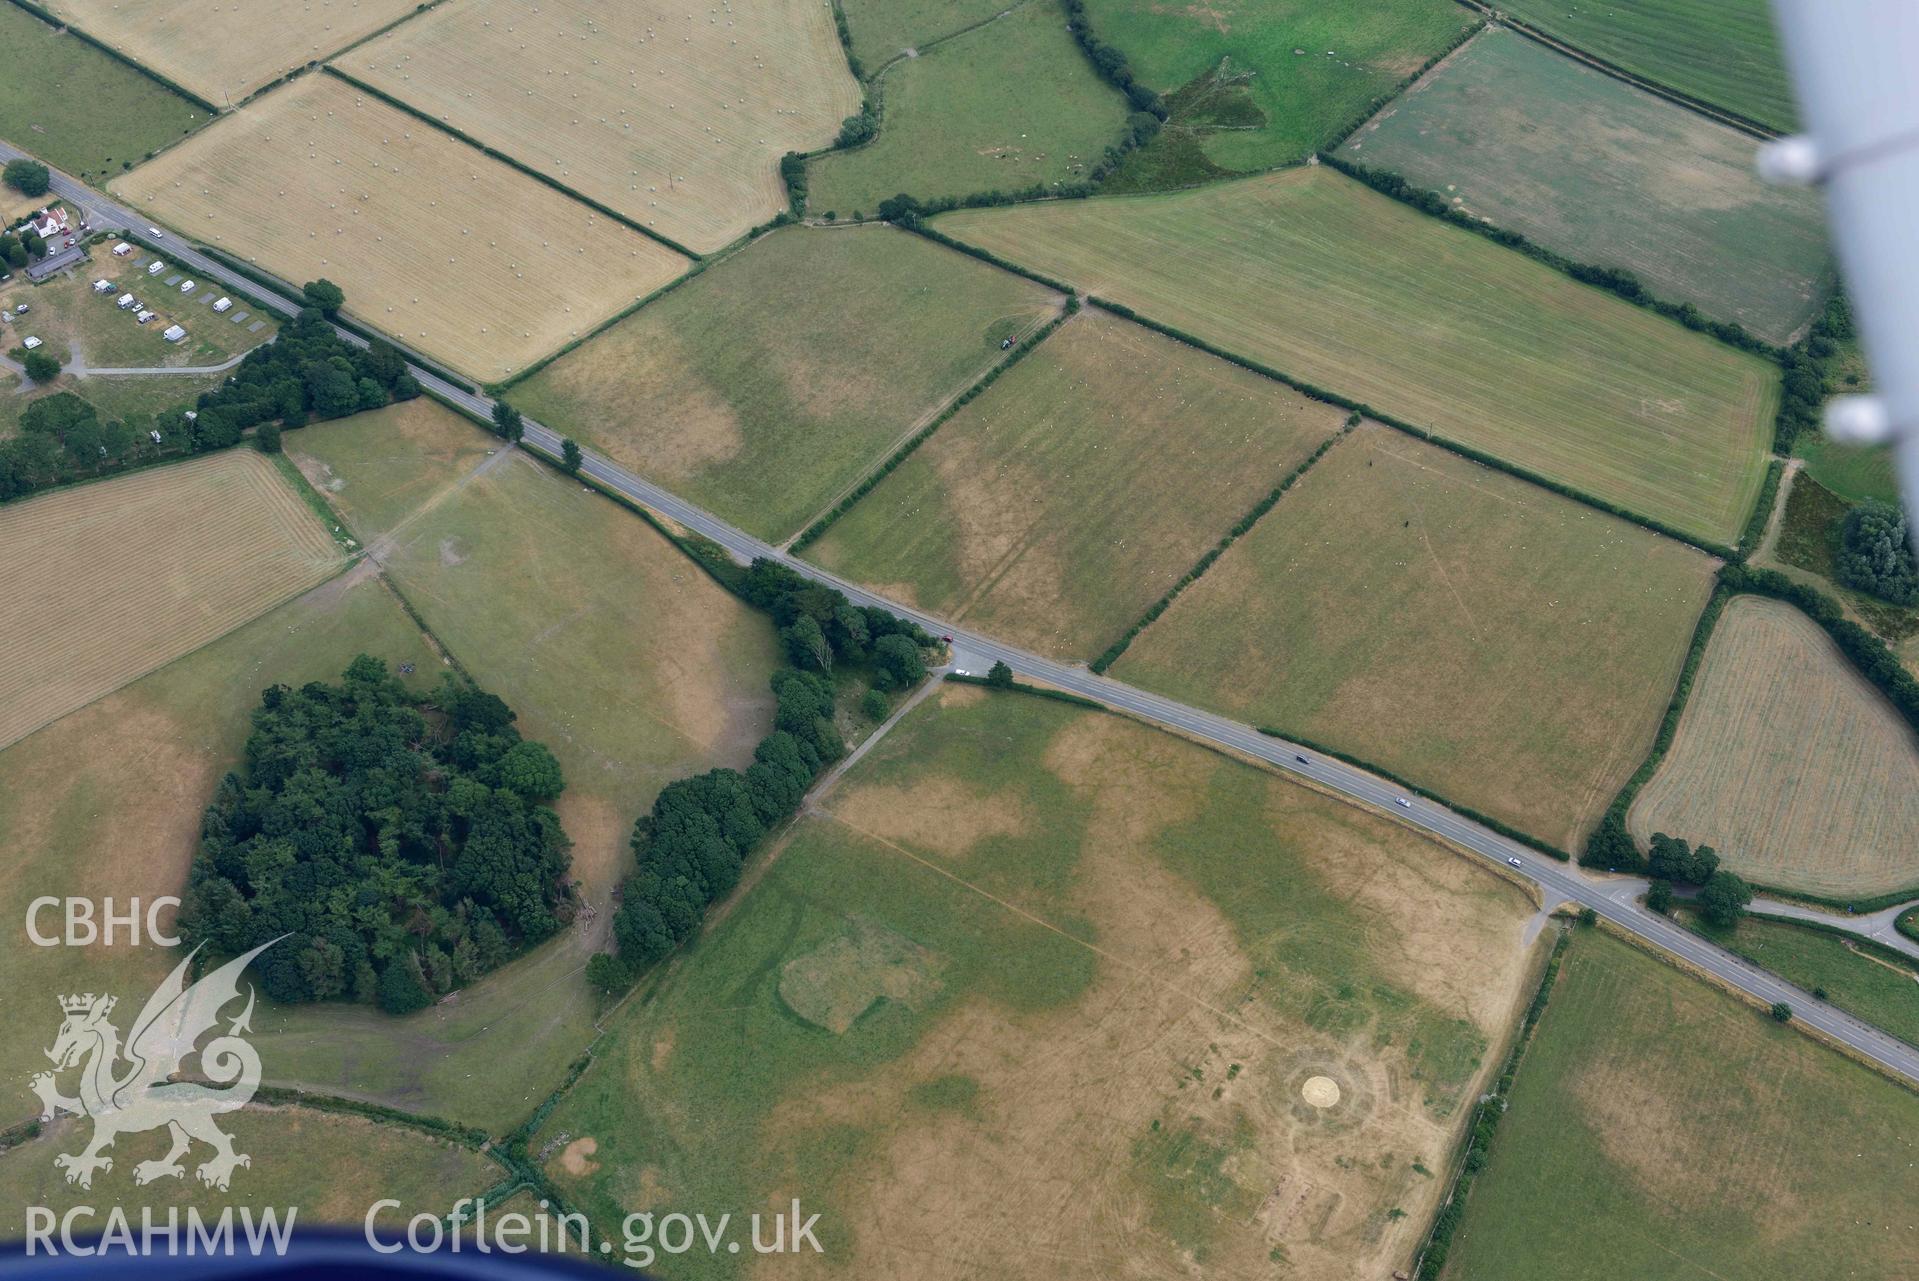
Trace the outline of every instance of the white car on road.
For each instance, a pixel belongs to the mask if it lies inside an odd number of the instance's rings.
[[[159,239],[163,238],[163,233],[157,228],[150,226],[146,229],[148,235],[155,239]]]
[[[1403,797],[1399,797],[1395,799],[1395,804],[1402,808],[1410,810],[1411,806],[1410,799]]]

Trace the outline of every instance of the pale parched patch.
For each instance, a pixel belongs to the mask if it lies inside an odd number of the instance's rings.
[[[842,1036],[862,1015],[881,1000],[891,1000],[918,1010],[940,991],[939,974],[946,964],[941,957],[892,930],[872,922],[855,919],[847,930],[813,951],[789,961],[783,966],[777,992],[790,1010],[807,1021]]]

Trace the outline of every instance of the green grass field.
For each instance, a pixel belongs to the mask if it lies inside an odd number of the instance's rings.
[[[773,541],[796,534],[943,405],[1002,359],[1001,340],[1031,334],[1056,312],[1057,301],[1047,290],[907,233],[872,227],[831,230],[790,229],[767,237],[647,307],[513,389],[509,398],[526,412],[759,535]]]
[[[1794,924],[1747,915],[1728,931],[1706,925],[1693,913],[1682,910],[1678,919],[1720,945],[1810,992],[1823,989],[1832,1005],[1911,1043],[1919,1046],[1919,962],[1854,946],[1841,937]]]
[[[1019,695],[947,687],[879,743],[697,943],[611,1021],[601,1054],[531,1143],[564,1193],[605,1228],[632,1210],[750,1210],[802,1197],[830,1259],[857,1275],[1012,1276],[1041,1251],[1050,1277],[1169,1273],[1187,1259],[1227,1276],[1257,1274],[1278,1246],[1306,1276],[1377,1277],[1405,1264],[1439,1184],[1418,1168],[1442,1169],[1475,1084],[1510,1022],[1532,968],[1518,940],[1531,907],[1517,890],[1394,824],[1128,721]],[[741,1275],[739,1260],[693,1253],[675,1262],[682,1277]],[[1323,1109],[1300,1096],[1316,1076],[1335,1089]],[[1263,1203],[1280,1182],[1300,1190],[1289,1204]]]
[[[854,55],[861,61],[863,74],[870,75],[908,48],[918,49],[1013,7],[1019,0],[844,0],[841,7],[852,35]]]
[[[1832,272],[1821,201],[1816,191],[1763,184],[1752,167],[1753,139],[1505,29],[1491,28],[1355,135],[1341,149],[1345,157],[1443,194],[1460,212],[1487,219],[1577,261],[1629,269],[1663,300],[1693,303],[1709,316],[1736,322],[1770,343],[1787,344],[1823,305]]]
[[[0,137],[55,167],[96,182],[120,172],[204,123],[209,117],[191,102],[78,38],[57,31],[17,5],[0,5]]]
[[[890,67],[878,82],[881,117],[878,137],[855,150],[826,154],[808,163],[808,210],[811,215],[872,213],[880,202],[902,191],[925,200],[997,190],[1007,192],[1083,179],[1107,146],[1118,141],[1129,111],[1123,97],[1100,79],[1066,29],[1063,11],[1051,0],[1029,0],[1004,17]]]
[[[1099,36],[1124,51],[1140,79],[1168,94],[1225,66],[1231,73],[1252,73],[1244,93],[1254,111],[1239,110],[1244,122],[1237,127],[1209,132],[1199,146],[1208,160],[1229,170],[1246,171],[1294,162],[1330,142],[1479,19],[1470,10],[1449,0],[1389,0],[1361,5],[1316,3],[1312,0],[1224,0],[1205,6],[1174,6],[1154,0],[1089,0],[1088,9]]]
[[[1807,1277],[1889,1277],[1909,1274],[1919,1249],[1912,1206],[1919,1201],[1919,1097],[1727,995],[1606,935],[1584,934],[1567,954],[1547,1011],[1533,1036],[1485,1170],[1476,1183],[1444,1276],[1455,1281],[1514,1281],[1549,1276],[1559,1281],[1679,1281],[1736,1277],[1746,1281],[1795,1281]]]
[[[1919,609],[1898,606],[1837,582],[1837,554],[1843,521],[1854,503],[1820,483],[1811,461],[1792,479],[1774,541],[1765,559],[1789,571],[1797,570],[1821,580],[1818,586],[1839,598],[1859,620],[1889,642],[1898,644],[1919,634]],[[1880,465],[1885,468],[1883,478],[1896,495],[1897,485],[1890,473],[1890,458],[1881,457],[1876,466],[1870,452],[1861,457],[1859,451],[1842,454],[1834,447],[1840,479],[1866,489],[1880,482]]]
[[[1112,670],[1117,678],[1347,751],[1565,848],[1573,847],[1648,751],[1711,584],[1712,562],[1688,548],[1380,426],[1365,425],[1333,448],[1261,521],[1135,640]]]
[[[270,316],[255,317],[270,322],[257,333],[249,332],[246,324],[233,324],[228,317],[248,308],[242,305],[223,315],[212,312],[210,300],[225,295],[213,282],[202,282],[188,296],[162,283],[177,270],[150,279],[145,272],[146,257],[127,264],[114,259],[104,246],[95,246],[92,260],[79,266],[74,273],[29,286],[22,275],[0,292],[0,301],[9,307],[24,301],[33,309],[18,324],[46,341],[64,363],[70,360],[70,344],[77,344],[87,366],[109,368],[206,367],[223,363],[229,358],[273,339],[279,329]],[[144,326],[136,322],[133,312],[117,309],[116,298],[130,291],[156,315]],[[180,343],[167,342],[162,333],[176,322],[189,333]],[[104,295],[93,292],[92,283],[100,278],[113,282],[115,289]]]
[[[1761,484],[1780,378],[1776,367],[1566,277],[1467,231],[1451,228],[1323,167],[1308,167],[1182,193],[957,211],[937,219],[938,228],[1214,343],[1705,539],[1734,542]]]
[[[1868,500],[1896,503],[1901,499],[1889,446],[1854,446],[1834,443],[1821,432],[1806,432],[1795,443],[1793,454],[1805,461],[1804,473],[1838,497],[1853,502]]]
[[[24,395],[16,394],[19,383],[18,375],[0,376],[0,439],[17,432],[21,415],[34,400],[63,391],[73,392],[93,405],[103,421],[149,419],[162,413],[170,417],[191,408],[200,394],[221,385],[226,374],[75,378],[70,375]]]
[[[1076,317],[947,424],[808,550],[817,562],[933,612],[1058,656],[1090,659],[1114,642],[1238,520],[1340,426],[1344,412],[1101,311]]]
[[[1610,0],[1602,5],[1576,5],[1567,0],[1505,0],[1500,9],[1558,39],[1656,83],[1745,116],[1784,133],[1795,128],[1796,112],[1766,0]]]
[[[240,1207],[249,1207],[256,1215],[272,1206],[284,1225],[291,1208],[299,1225],[330,1224],[359,1229],[376,1200],[397,1199],[404,1209],[380,1215],[381,1225],[399,1229],[416,1212],[446,1215],[461,1197],[475,1197],[506,1179],[505,1169],[483,1154],[446,1140],[394,1125],[300,1107],[265,1107],[256,1103],[218,1122],[252,1163],[234,1172],[229,1191],[211,1189],[199,1182],[194,1170],[212,1151],[199,1143],[183,1160],[184,1176],[137,1186],[134,1165],[164,1155],[168,1145],[164,1130],[125,1135],[113,1146],[114,1169],[97,1175],[90,1190],[68,1185],[52,1158],[83,1149],[92,1127],[84,1120],[66,1120],[0,1157],[0,1233],[15,1241],[25,1236],[24,1206],[47,1206],[60,1215],[77,1206],[97,1206],[91,1227],[100,1230],[110,1205],[125,1213],[137,1232],[143,1209],[151,1209],[156,1225],[165,1226],[168,1210],[193,1208],[211,1221],[227,1206],[235,1209],[235,1236],[241,1236]],[[180,1253],[186,1252],[183,1216]]]

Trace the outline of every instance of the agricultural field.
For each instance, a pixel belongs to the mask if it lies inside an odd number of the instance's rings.
[[[1145,629],[1112,669],[1119,679],[1350,752],[1563,848],[1573,848],[1649,750],[1712,583],[1713,562],[1689,548],[1396,432],[1366,423],[1335,447],[1159,619]]]
[[[296,68],[321,61],[414,12],[417,0],[305,0],[300,6],[247,4],[237,0],[42,0],[47,11],[225,111],[241,104],[248,96]]]
[[[566,935],[462,991],[459,1001],[399,1022],[369,1007],[276,1009],[264,1022],[278,1077],[505,1130],[520,1121],[593,1037],[594,996],[577,973],[588,955],[605,947],[614,884],[631,868],[630,827],[666,782],[719,764],[745,766],[771,719],[768,679],[778,660],[772,625],[731,597],[645,523],[513,449],[487,453],[497,441],[437,404],[415,402],[289,435],[288,452],[336,507],[453,658],[517,711],[520,732],[551,747],[568,782],[556,807],[573,842],[571,874],[592,911]],[[501,1037],[530,1049],[507,1071],[479,1068],[463,1044],[498,1044]]]
[[[1753,138],[1497,26],[1489,29],[1389,106],[1342,146],[1345,157],[1443,194],[1457,210],[1508,228],[1576,261],[1628,269],[1662,300],[1692,303],[1713,318],[1736,322],[1767,342],[1787,345],[1822,307],[1833,275],[1820,196],[1814,190],[1764,184],[1753,169]]]
[[[1485,1073],[1497,1059],[1537,965],[1522,939],[1534,907],[1518,889],[1395,824],[1141,725],[1027,696],[948,686],[914,710],[766,860],[756,883],[727,906],[696,945],[612,1019],[597,1060],[530,1141],[568,1201],[607,1226],[633,1210],[753,1210],[802,1196],[833,1268],[864,1276],[1013,1276],[1043,1257],[1048,1276],[1265,1275],[1280,1260],[1307,1277],[1379,1277],[1405,1264],[1441,1191],[1441,1172]],[[675,1260],[683,1278],[743,1275],[739,1258],[695,1253]]]
[[[1339,428],[1345,412],[1106,313],[1090,310],[1077,316],[945,425],[807,551],[811,560],[928,611],[1056,656],[1090,660],[1115,641],[1234,524]]]
[[[30,285],[21,274],[9,285],[0,285],[0,306],[28,303],[33,310],[14,327],[42,338],[64,362],[71,362],[71,350],[77,347],[85,367],[114,368],[206,367],[220,364],[276,336],[279,327],[268,314],[252,317],[269,323],[256,333],[229,321],[229,316],[253,310],[243,303],[223,315],[212,310],[212,303],[225,292],[212,282],[197,282],[194,291],[185,294],[163,282],[185,275],[178,269],[150,278],[144,269],[151,259],[115,260],[102,244],[89,261],[40,285]],[[138,323],[132,310],[119,310],[116,299],[130,291],[155,315],[145,326]],[[177,323],[189,332],[179,344],[162,337],[167,327]],[[93,292],[93,281],[109,279],[115,287],[105,295]]]
[[[1548,1007],[1529,1046],[1485,1170],[1477,1180],[1443,1277],[1451,1281],[1508,1281],[1549,1276],[1566,1281],[1686,1281],[1707,1276],[1782,1281],[1808,1277],[1889,1277],[1909,1274],[1919,1253],[1912,1206],[1919,1203],[1919,1097],[1704,983],[1603,934],[1588,933],[1568,951]]]
[[[0,675],[0,748],[248,621],[338,572],[344,561],[330,533],[268,459],[251,451],[237,450],[49,493],[0,507],[0,545],[8,550],[0,569],[0,594],[9,604],[0,621],[0,649],[9,659]]]
[[[360,573],[341,576],[0,750],[0,909],[19,927],[29,902],[42,895],[143,900],[180,892],[199,841],[203,812],[221,777],[238,763],[252,713],[267,685],[336,679],[358,652],[417,669],[406,681],[423,690],[436,684],[443,665],[398,603],[378,580]],[[0,982],[10,992],[33,994],[31,1034],[8,1038],[0,1050],[0,1073],[21,1084],[47,1063],[42,1053],[57,1026],[56,994],[108,990],[135,1007],[179,959],[161,948],[125,946],[123,936],[113,947],[0,948]],[[19,1092],[1,1113],[8,1124],[23,1119],[33,1099]],[[270,1083],[282,1067],[274,1052],[262,1050]],[[183,465],[141,473],[178,481]]]
[[[485,1155],[436,1136],[358,1117],[304,1108],[253,1105],[219,1122],[251,1164],[234,1172],[228,1192],[206,1188],[193,1170],[210,1152],[199,1145],[183,1161],[185,1176],[137,1186],[133,1168],[141,1161],[160,1158],[168,1146],[164,1130],[125,1136],[113,1146],[114,1169],[96,1176],[91,1190],[70,1186],[52,1160],[57,1153],[81,1150],[92,1126],[84,1120],[61,1122],[0,1156],[0,1198],[10,1211],[0,1230],[13,1237],[23,1232],[24,1222],[12,1219],[13,1207],[47,1206],[60,1215],[77,1205],[117,1206],[138,1229],[142,1209],[150,1208],[158,1225],[164,1226],[168,1210],[194,1208],[211,1220],[226,1206],[235,1207],[235,1233],[240,1235],[239,1207],[250,1207],[256,1216],[272,1206],[284,1225],[289,1206],[297,1211],[297,1224],[333,1224],[359,1229],[376,1200],[398,1199],[405,1211],[384,1213],[381,1225],[398,1230],[414,1212],[447,1214],[461,1197],[474,1197],[508,1178],[504,1169]],[[49,1041],[59,1014],[50,998],[47,1034]]]
[[[860,147],[815,157],[808,165],[808,212],[814,216],[871,214],[882,200],[902,192],[927,200],[991,191],[1011,192],[1081,180],[1123,131],[1130,110],[1121,95],[1101,80],[1067,30],[1061,10],[1050,0],[1029,0],[1001,18],[891,66],[876,82],[881,116],[878,136]]]
[[[1500,6],[1503,14],[1523,21],[1561,41],[1655,83],[1744,116],[1780,133],[1796,128],[1796,110],[1767,0],[1609,0],[1605,5],[1575,5],[1563,0],[1510,0]]]
[[[1919,962],[1893,951],[1780,920],[1747,914],[1728,930],[1707,925],[1696,913],[1681,907],[1677,918],[1717,944],[1810,992],[1823,991],[1829,1003],[1914,1045],[1919,1045]]]
[[[535,374],[508,394],[521,410],[757,534],[774,541],[796,534],[945,405],[1004,358],[1001,342],[1030,336],[1057,313],[1061,300],[1041,287],[902,231],[872,227],[834,230],[793,228],[770,234]]]
[[[32,402],[47,395],[70,391],[93,405],[103,423],[117,420],[140,423],[162,416],[170,418],[192,407],[199,395],[220,385],[227,376],[223,373],[197,375],[177,374],[141,376],[76,378],[67,374],[50,386],[41,386],[20,395],[18,375],[0,376],[0,439],[18,432],[21,415]]]
[[[1470,232],[1447,226],[1324,167],[1312,166],[1171,195],[1108,198],[955,212],[937,219],[940,230],[1137,310],[1145,316],[1709,541],[1734,543],[1762,483],[1780,380],[1776,367],[1562,275]]]
[[[1671,748],[1656,775],[1640,792],[1628,816],[1628,829],[1643,842],[1657,831],[1714,846],[1728,867],[1762,884],[1834,897],[1871,897],[1919,884],[1919,747],[1904,720],[1843,657],[1821,627],[1783,602],[1740,596],[1728,603],[1714,633]]]
[[[464,0],[437,7],[343,57],[335,65],[363,82],[697,253],[717,250],[787,207],[787,192],[778,170],[781,155],[828,146],[862,101],[836,34],[832,9],[824,0],[784,0],[733,7],[729,2],[699,14],[660,0],[608,10],[592,0],[549,0],[530,9],[525,0]]]
[[[862,65],[862,73],[869,76],[892,59],[911,49],[917,50],[1011,9],[1021,0],[844,0],[841,6],[852,36],[853,52]]]
[[[579,336],[682,273],[687,261],[657,243],[329,75],[314,73],[285,86],[113,183],[115,193],[161,220],[296,285],[323,276],[344,288],[349,312],[423,353],[477,379],[497,380]]]
[[[56,30],[15,4],[0,5],[0,136],[52,166],[86,180],[99,181],[186,135],[210,118],[204,109],[72,35]],[[9,189],[0,194],[0,207],[9,206],[18,194]]]
[[[1794,445],[1794,455],[1804,460],[1804,474],[1838,497],[1849,502],[1869,500],[1898,503],[1900,495],[1890,447],[1849,445],[1833,442],[1821,432],[1805,432]]]
[[[1199,144],[1206,160],[1229,171],[1246,171],[1293,163],[1333,141],[1479,20],[1471,10],[1448,0],[1390,0],[1362,5],[1328,4],[1307,0],[1222,0],[1204,7],[1167,5],[1156,0],[1088,0],[1087,8],[1098,36],[1124,52],[1139,79],[1167,95],[1223,72],[1240,85],[1232,126],[1209,131]]]

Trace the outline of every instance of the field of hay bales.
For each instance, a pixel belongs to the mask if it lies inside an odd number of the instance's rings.
[[[940,229],[1217,345],[1693,534],[1727,543],[1735,541],[1762,483],[1779,383],[1778,368],[1560,274],[1468,231],[1448,226],[1318,165],[1162,196],[1120,197],[953,212],[936,220]]]
[[[182,1213],[180,1252],[185,1253],[185,1213],[190,1206],[210,1222],[226,1207],[235,1207],[235,1235],[240,1235],[239,1207],[275,1207],[284,1225],[291,1207],[300,1225],[327,1224],[359,1229],[376,1201],[395,1198],[406,1208],[383,1213],[377,1222],[397,1231],[414,1212],[446,1215],[461,1197],[475,1197],[507,1178],[504,1168],[480,1152],[422,1132],[314,1109],[253,1104],[218,1122],[252,1163],[235,1171],[229,1191],[211,1189],[198,1180],[194,1168],[212,1152],[198,1143],[183,1160],[185,1175],[137,1185],[134,1166],[163,1156],[169,1143],[164,1129],[124,1136],[112,1147],[113,1169],[96,1175],[91,1190],[69,1185],[53,1160],[56,1153],[79,1151],[92,1131],[87,1119],[65,1119],[0,1156],[0,1199],[7,1207],[0,1230],[15,1241],[25,1236],[24,1206],[45,1206],[62,1215],[77,1206],[116,1206],[137,1226],[145,1209],[161,1227],[172,1209]],[[46,1022],[49,1041],[60,1014],[50,992],[43,1010],[27,1011],[33,1023]],[[145,993],[126,992],[122,1008]]]
[[[1319,3],[1315,0],[1215,0],[1206,6],[1174,6],[1155,0],[1088,0],[1089,17],[1101,38],[1125,52],[1137,76],[1166,95],[1224,69],[1229,75],[1249,77],[1229,128],[1209,131],[1199,146],[1207,160],[1226,169],[1245,171],[1293,163],[1333,141],[1381,96],[1388,94],[1477,20],[1471,10],[1447,0],[1377,0],[1361,5]]]
[[[1522,233],[1535,242],[1578,261],[1630,269],[1660,299],[1693,303],[1709,316],[1739,323],[1769,343],[1787,344],[1822,306],[1833,274],[1820,197],[1815,191],[1764,184],[1753,168],[1754,139],[1503,28],[1490,28],[1350,138],[1340,150],[1350,160],[1402,176],[1447,198],[1456,210]]]
[[[1504,13],[1531,24],[1551,36],[1656,83],[1748,117],[1772,129],[1789,133],[1796,125],[1796,110],[1771,14],[1765,0],[1610,0],[1604,5],[1577,5],[1558,0],[1513,0],[1500,6]]]
[[[1112,674],[1135,684],[1350,752],[1563,848],[1573,848],[1649,750],[1710,588],[1713,562],[1691,549],[1383,427],[1363,425],[1334,448],[1123,654]]]
[[[236,0],[42,0],[49,12],[224,110],[238,105],[250,94],[295,69],[320,61],[415,11],[417,0],[304,0],[299,4],[253,4]]]
[[[348,312],[427,355],[482,381],[500,379],[589,330],[684,271],[687,262],[674,252],[328,74],[311,74],[266,96],[112,184],[114,193],[186,235],[238,256],[293,284],[327,277],[345,290]]]
[[[0,508],[0,594],[9,604],[0,619],[0,652],[8,656],[0,677],[0,748],[204,644],[336,573],[344,560],[331,535],[269,460],[250,450],[229,452],[49,493]]]
[[[1044,288],[902,231],[871,227],[836,230],[789,228],[767,236],[535,374],[509,393],[523,411],[770,541],[793,536],[958,394],[1005,358],[1002,341],[1027,337],[1056,315],[1061,299]]]
[[[338,60],[337,66],[385,93],[698,253],[718,249],[787,206],[787,194],[777,169],[781,155],[830,145],[843,119],[860,111],[860,89],[849,73],[826,0],[789,0],[733,6],[729,0],[697,14],[661,0],[609,10],[588,0],[465,0],[436,8]]]
[[[1533,907],[1517,889],[1395,824],[1140,725],[1023,696],[948,686],[909,715],[775,853],[761,878],[650,991],[615,1015],[597,1060],[531,1141],[567,1199],[607,1226],[631,1211],[695,1205],[740,1213],[802,1197],[826,1254],[802,1268],[924,1278],[1022,1275],[1035,1257],[1062,1278],[1170,1274],[1195,1262],[1217,1276],[1266,1275],[1278,1258],[1313,1278],[1379,1277],[1405,1265],[1441,1192],[1440,1172],[1526,992],[1533,967],[1521,935]],[[696,1252],[674,1260],[684,1278],[744,1275],[739,1258]]]
[[[1532,1038],[1486,1166],[1475,1185],[1443,1276],[1454,1281],[1510,1281],[1548,1276],[1564,1281],[1687,1281],[1707,1277],[1786,1281],[1807,1277],[1889,1277],[1909,1274],[1919,1253],[1919,1097],[1744,1003],[1603,933],[1584,933],[1566,955],[1550,1003]]]
[[[1090,659],[1114,642],[1235,523],[1340,427],[1344,412],[1104,312],[1084,311],[938,431],[807,551],[820,564],[926,610],[1059,657]]]
[[[0,6],[0,135],[55,167],[96,182],[192,131],[209,118],[205,110],[78,38],[49,26],[15,4]],[[10,188],[0,192],[0,214],[10,223],[16,201],[29,203]]]
[[[858,148],[824,154],[808,163],[808,213],[872,214],[880,202],[902,192],[927,200],[991,191],[1011,192],[1081,180],[1126,127],[1127,101],[1099,77],[1067,30],[1062,12],[1052,0],[1029,0],[1001,17],[890,66],[876,83],[882,114],[878,136]]]
[[[1728,603],[1715,631],[1671,749],[1632,807],[1627,826],[1642,842],[1658,831],[1713,845],[1727,865],[1753,881],[1835,897],[1871,897],[1919,884],[1919,750],[1911,729],[1840,653],[1820,626],[1781,601],[1741,596]]]

